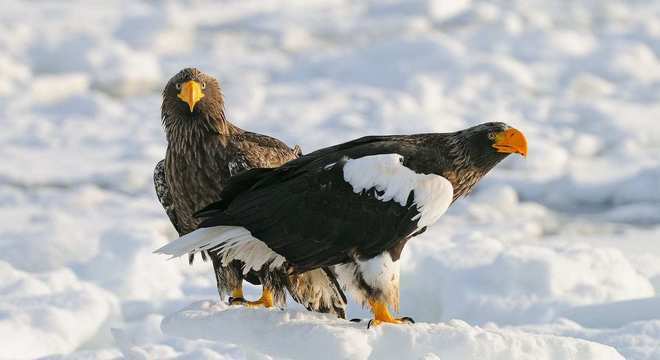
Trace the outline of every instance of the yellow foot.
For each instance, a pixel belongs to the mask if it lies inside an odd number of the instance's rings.
[[[389,312],[387,304],[377,301],[369,301],[371,308],[374,315],[374,319],[370,320],[367,326],[367,328],[380,325],[384,323],[397,324],[413,324],[415,323],[413,319],[409,317],[394,318]]]
[[[388,321],[372,319],[368,321],[367,327],[368,329],[372,327],[373,326],[377,326],[385,323],[386,325],[387,323],[394,324],[413,324],[416,322],[410,317],[402,317],[400,318],[394,318]]]
[[[263,289],[261,298],[255,301],[248,301],[244,298],[243,293],[241,287],[233,290],[230,297],[228,301],[229,305],[243,305],[252,308],[269,308],[273,307],[274,302],[272,293],[269,289],[265,288]]]
[[[255,301],[248,301],[245,305],[252,308],[269,308],[273,307],[273,296],[270,290],[266,288],[263,288],[261,298]]]
[[[244,297],[243,294],[242,288],[235,288],[234,290],[233,288],[231,295],[228,300],[229,305],[243,305],[247,303],[247,302]]]

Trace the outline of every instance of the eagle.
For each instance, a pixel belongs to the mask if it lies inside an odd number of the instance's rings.
[[[157,164],[154,171],[154,184],[158,198],[179,236],[184,236],[198,228],[200,221],[193,216],[195,212],[219,199],[224,186],[231,177],[247,169],[276,167],[300,156],[302,152],[298,146],[291,148],[275,138],[243,130],[228,121],[225,114],[223,97],[218,80],[194,68],[185,68],[172,77],[164,88],[161,114],[167,140],[166,158]],[[304,273],[288,274],[280,269],[252,269],[244,266],[244,260],[223,261],[218,253],[208,253],[213,265],[220,298],[229,295],[229,304],[242,304],[252,307],[268,307],[285,304],[285,288],[289,291],[293,298],[310,310],[331,313],[343,318],[345,314],[346,298],[335,277],[328,269],[320,268]],[[243,295],[242,283],[244,279],[256,285],[263,284],[262,297],[255,301],[246,301]],[[193,262],[194,254],[190,253],[189,262]],[[202,257],[205,261],[207,254],[202,252]]]
[[[470,192],[484,175],[511,153],[527,156],[527,141],[520,131],[503,123],[491,122],[450,133],[433,133],[410,135],[369,136],[313,152],[290,161],[276,169],[255,168],[233,177],[220,195],[220,200],[208,206],[196,215],[202,219],[198,229],[157,250],[176,257],[191,252],[207,251],[220,257],[221,263],[229,263],[237,259],[243,261],[245,267],[255,270],[266,268],[271,271],[280,270],[296,274],[327,267],[363,306],[369,306],[374,316],[367,326],[385,323],[406,323],[415,321],[408,317],[395,318],[390,312],[390,307],[399,312],[399,259],[406,243],[440,218],[454,201]]]

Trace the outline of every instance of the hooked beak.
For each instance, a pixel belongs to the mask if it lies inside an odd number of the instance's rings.
[[[527,143],[526,139],[522,133],[518,130],[514,128],[510,128],[497,134],[495,138],[495,142],[492,146],[500,153],[517,153],[525,157],[527,156]]]
[[[199,102],[204,96],[200,83],[193,80],[191,80],[181,85],[181,89],[177,97],[188,104],[191,113],[192,113],[197,102]]]

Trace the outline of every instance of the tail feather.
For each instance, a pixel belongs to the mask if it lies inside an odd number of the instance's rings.
[[[193,254],[202,251],[210,250],[220,246],[231,239],[241,238],[247,236],[251,236],[250,232],[246,229],[241,227],[223,226],[208,228],[202,228],[187,234],[171,242],[156,250],[155,253],[159,253],[169,255],[173,258],[179,257],[191,253]]]
[[[185,235],[156,250],[155,252],[169,255],[173,258],[182,256],[186,254],[194,254],[198,252],[212,252],[220,254],[221,265],[226,266],[234,260],[240,260],[243,264],[243,271],[245,275],[251,270],[259,271],[266,265],[272,269],[283,266],[285,258],[271,250],[265,243],[253,237],[249,230],[236,226],[216,226],[207,228],[201,228]]]

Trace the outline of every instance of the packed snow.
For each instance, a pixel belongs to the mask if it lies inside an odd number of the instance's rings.
[[[243,359],[327,357],[457,359],[660,359],[660,161],[660,3],[648,1],[317,0],[296,2],[278,0],[178,1],[37,2],[3,1],[0,17],[0,338],[0,358],[101,359],[128,358]],[[231,121],[241,127],[275,136],[307,152],[364,135],[453,131],[486,121],[503,121],[524,132],[530,145],[528,158],[510,157],[487,176],[471,196],[454,204],[430,230],[409,242],[401,260],[401,315],[415,317],[416,325],[386,325],[366,330],[366,321],[353,323],[306,311],[290,301],[287,311],[229,308],[219,302],[210,264],[201,262],[189,267],[185,259],[169,260],[152,252],[177,236],[155,197],[151,176],[155,163],[165,155],[165,138],[160,122],[160,91],[170,76],[187,66],[196,66],[221,80]],[[369,312],[351,302],[348,317],[369,319]],[[260,289],[250,286],[245,296],[257,299]]]

